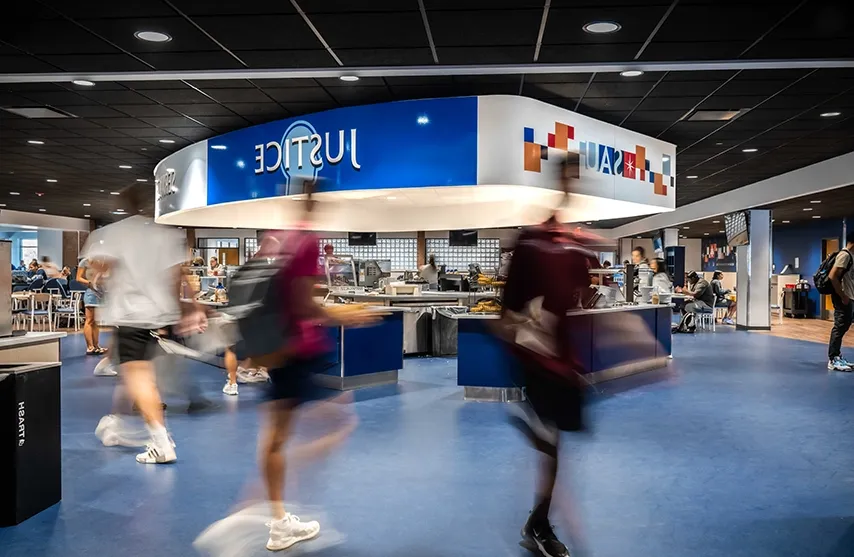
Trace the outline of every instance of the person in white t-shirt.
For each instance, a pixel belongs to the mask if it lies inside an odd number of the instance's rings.
[[[428,284],[430,290],[438,290],[439,271],[435,261],[435,257],[432,253],[428,258],[428,263],[419,268],[419,274]]]
[[[204,313],[191,304],[182,304],[180,300],[181,266],[189,257],[183,236],[175,230],[155,224],[152,219],[141,215],[140,191],[133,186],[122,194],[132,216],[94,232],[90,237],[84,250],[87,258],[96,271],[110,274],[104,302],[104,319],[117,329],[113,340],[114,357],[130,398],[135,402],[146,424],[151,440],[146,452],[136,456],[137,462],[151,464],[169,463],[177,460],[174,444],[165,427],[160,395],[157,389],[153,362],[157,341],[156,334],[173,328],[179,334],[202,330],[207,325]],[[115,427],[116,416],[104,416],[95,432],[103,441]]]

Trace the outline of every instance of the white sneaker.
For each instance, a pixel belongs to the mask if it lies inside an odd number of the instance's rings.
[[[149,437],[144,431],[134,432],[130,431],[119,416],[113,415],[105,415],[99,422],[95,430],[95,434],[104,446],[115,446],[136,447],[145,446]]]
[[[266,382],[269,377],[264,368],[246,368],[238,367],[237,374],[237,381],[240,383],[253,383]]]
[[[270,523],[270,536],[266,546],[268,550],[274,551],[278,551],[286,549],[299,542],[311,539],[317,536],[320,530],[320,526],[317,521],[303,522],[296,516],[289,513],[282,519]]]
[[[223,394],[234,396],[238,395],[238,387],[237,383],[231,383],[227,381],[225,385],[222,390]]]
[[[165,464],[175,462],[177,458],[173,442],[170,437],[170,443],[165,447],[159,447],[153,442],[146,447],[146,451],[136,456],[137,462],[147,464]]]
[[[852,371],[852,367],[843,359],[838,356],[832,360],[828,362],[827,367],[828,371],[835,371],[848,372]]]
[[[116,376],[117,372],[111,362],[109,358],[104,358],[97,364],[93,372],[95,376]]]

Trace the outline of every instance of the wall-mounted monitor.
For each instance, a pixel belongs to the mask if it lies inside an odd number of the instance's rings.
[[[458,230],[449,232],[449,247],[472,246],[477,246],[478,240],[478,230]]]
[[[377,246],[377,234],[374,232],[357,232],[357,233],[348,233],[348,244],[351,246]]]
[[[729,214],[725,216],[725,228],[728,246],[737,246],[749,244],[749,225],[747,213],[743,211]]]

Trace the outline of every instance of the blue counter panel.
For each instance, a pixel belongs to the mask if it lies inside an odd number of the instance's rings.
[[[347,377],[379,372],[400,370],[403,366],[403,312],[392,312],[382,318],[381,322],[375,326],[359,328],[348,328],[343,330],[343,349],[342,360],[344,372],[342,376]],[[340,367],[337,374],[340,375]]]
[[[513,357],[502,343],[487,328],[488,320],[474,319],[458,319],[458,352],[457,357],[458,385],[463,386],[511,388],[517,386],[511,376],[514,361]]]
[[[657,352],[657,357],[663,357],[671,355],[672,351],[672,334],[671,330],[672,324],[672,309],[669,307],[661,307],[656,310],[657,314],[656,323],[656,337],[658,341]]]
[[[624,364],[656,358],[656,348],[657,308],[652,308],[628,312],[617,312],[596,314],[592,322],[592,366],[589,371],[596,372],[613,368]],[[638,331],[636,327],[646,327],[647,331]]]

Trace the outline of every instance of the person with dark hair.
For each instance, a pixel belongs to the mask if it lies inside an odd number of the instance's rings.
[[[711,312],[715,304],[715,295],[708,281],[695,271],[692,270],[687,273],[688,285],[688,290],[678,289],[688,297],[691,298],[691,302],[686,303],[683,309],[683,313],[706,313]]]
[[[716,299],[715,303],[715,307],[727,309],[727,313],[722,321],[724,324],[735,325],[734,319],[736,308],[736,304],[728,297],[732,291],[723,287],[722,283],[723,275],[722,271],[716,270],[713,274],[713,279],[711,282],[712,289],[715,294]]]
[[[434,290],[438,289],[439,271],[435,259],[435,255],[430,254],[427,263],[419,268],[419,275],[427,282],[430,289]]]
[[[838,252],[833,266],[828,277],[834,289],[831,298],[834,308],[834,325],[831,331],[828,347],[828,370],[849,372],[854,369],[854,365],[842,357],[841,351],[843,338],[851,326],[854,315],[854,274],[852,267],[854,263],[854,231],[847,233],[845,248]]]
[[[650,267],[653,273],[652,280],[652,287],[659,293],[672,293],[673,289],[673,281],[669,274],[664,260],[660,258],[655,258],[650,261]]]
[[[632,263],[637,266],[648,265],[649,263],[646,257],[645,253],[645,249],[641,246],[637,246],[632,249]]]
[[[612,267],[612,263],[609,261],[607,260],[603,262],[602,266],[604,269],[608,269]]]

